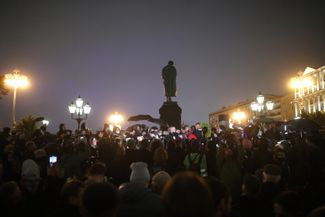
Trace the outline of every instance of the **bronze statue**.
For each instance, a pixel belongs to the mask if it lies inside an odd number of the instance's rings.
[[[174,66],[174,65],[173,61],[169,61],[167,66],[165,66],[162,70],[162,75],[164,87],[166,99],[167,102],[172,102],[171,97],[175,97],[176,95],[176,78],[177,74],[176,69]]]

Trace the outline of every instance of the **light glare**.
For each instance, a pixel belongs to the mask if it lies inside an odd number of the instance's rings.
[[[76,99],[75,103],[78,108],[81,108],[83,104],[83,100],[80,96]]]
[[[6,85],[10,86],[14,88],[27,87],[29,83],[28,80],[27,76],[20,74],[19,75],[19,70],[16,70],[12,73],[5,74],[5,78],[4,80]]]
[[[246,116],[244,112],[238,111],[239,112],[234,112],[233,115],[233,119],[236,119],[238,123],[239,124],[242,122],[240,121],[246,117]]]
[[[110,115],[109,120],[109,122],[115,124],[113,125],[117,125],[121,123],[121,121],[122,123],[124,119],[122,115],[116,112],[114,114]]]
[[[264,96],[261,94],[259,94],[256,98],[256,99],[259,104],[263,104],[264,102]]]

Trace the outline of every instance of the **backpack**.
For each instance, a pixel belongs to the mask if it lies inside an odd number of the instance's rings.
[[[198,153],[194,158],[192,161],[191,156],[191,154],[188,155],[189,167],[188,169],[191,171],[198,173],[196,174],[201,174],[201,164],[203,155],[202,153]],[[198,156],[199,156],[199,159],[196,163],[195,161]]]

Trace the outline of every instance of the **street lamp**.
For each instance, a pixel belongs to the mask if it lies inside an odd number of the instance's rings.
[[[234,112],[232,116],[233,116],[233,119],[237,120],[238,124],[241,124],[241,120],[245,118],[246,116],[244,112],[238,111],[236,112]]]
[[[43,125],[48,126],[49,124],[49,120],[44,119],[42,122]]]
[[[260,92],[256,98],[256,101],[254,101],[251,103],[251,107],[252,111],[256,112],[261,113],[265,111],[265,107],[266,107],[266,111],[270,111],[273,110],[274,104],[274,102],[270,100],[264,103],[265,99],[265,98]]]
[[[16,101],[17,89],[21,87],[25,87],[28,86],[28,80],[27,76],[20,74],[20,72],[18,69],[14,69],[12,73],[5,74],[5,76],[4,80],[5,84],[13,88],[13,97],[12,116],[12,123],[14,128],[16,124],[16,115],[15,117],[16,109]]]
[[[70,115],[71,113],[71,118],[77,121],[78,125],[77,129],[79,132],[80,128],[80,125],[81,121],[86,120],[89,114],[90,114],[91,108],[87,102],[84,106],[84,102],[83,100],[79,95],[78,98],[68,106],[69,110]]]
[[[274,104],[274,102],[272,101],[267,101],[266,103],[266,107],[268,111],[269,111],[273,110]]]
[[[123,121],[124,119],[122,115],[117,112],[114,113],[109,116],[109,123],[110,123],[112,127],[110,128],[114,128],[114,126],[115,126],[121,129],[121,125],[120,125]]]

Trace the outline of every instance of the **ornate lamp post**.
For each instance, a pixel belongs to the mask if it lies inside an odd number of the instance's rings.
[[[11,73],[5,74],[5,78],[4,80],[5,84],[13,88],[13,97],[12,116],[12,123],[14,128],[16,124],[16,115],[15,117],[16,109],[16,101],[17,89],[21,87],[25,87],[28,86],[28,80],[27,76],[20,74],[20,71],[16,69]]]
[[[260,92],[256,98],[256,101],[253,101],[251,104],[251,108],[253,112],[258,113],[262,113],[262,115],[265,111],[269,111],[273,110],[274,104],[274,102],[272,101],[268,101],[264,103],[265,99],[265,98]]]
[[[86,120],[89,114],[90,114],[91,108],[87,102],[84,106],[84,102],[83,100],[79,95],[78,98],[68,106],[69,110],[70,115],[71,113],[71,118],[77,121],[77,128],[78,132],[80,129],[80,125],[81,121]]]

